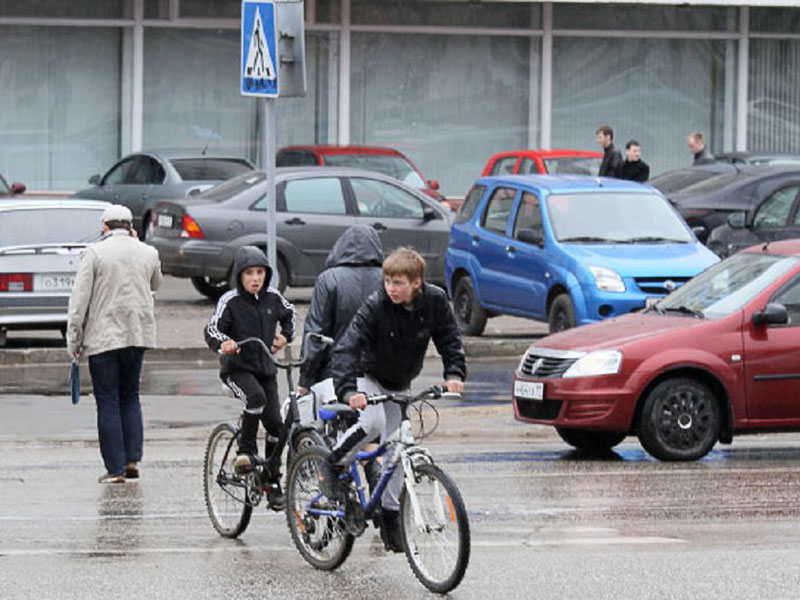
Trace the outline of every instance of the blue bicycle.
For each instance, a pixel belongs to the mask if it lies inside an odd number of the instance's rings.
[[[439,593],[447,593],[459,585],[466,571],[470,554],[470,528],[464,503],[455,482],[435,464],[430,452],[415,442],[408,413],[409,406],[416,402],[443,396],[442,387],[434,386],[415,396],[400,394],[375,395],[368,398],[368,403],[395,402],[401,407],[401,427],[374,452],[359,452],[343,477],[347,490],[343,503],[325,497],[320,490],[318,475],[329,451],[320,447],[310,447],[299,452],[291,465],[287,479],[286,513],[288,524],[294,543],[305,560],[318,569],[333,570],[342,564],[350,554],[355,538],[361,535],[379,507],[382,494],[393,472],[398,468],[403,469],[404,482],[400,500],[400,520],[405,553],[410,566],[418,580],[429,590]],[[367,497],[358,463],[378,456],[386,456],[387,466],[372,495]],[[321,418],[335,420],[355,412],[343,405],[333,405],[320,411]]]

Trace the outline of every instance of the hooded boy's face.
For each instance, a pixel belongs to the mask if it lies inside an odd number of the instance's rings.
[[[253,266],[243,269],[240,275],[240,279],[242,287],[244,290],[252,294],[256,294],[261,290],[265,283],[266,269],[262,266]]]

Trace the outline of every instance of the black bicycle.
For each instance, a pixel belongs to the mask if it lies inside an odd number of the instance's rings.
[[[327,459],[328,450],[321,447],[307,448],[298,453],[290,467],[286,485],[286,517],[293,540],[304,559],[318,569],[333,570],[342,564],[351,552],[355,537],[360,536],[380,505],[380,499],[393,472],[398,468],[403,470],[404,484],[400,499],[400,520],[405,553],[409,564],[416,577],[429,590],[445,594],[460,584],[468,566],[471,544],[469,521],[463,500],[456,484],[434,461],[429,451],[418,445],[414,438],[408,412],[410,404],[429,398],[437,398],[443,395],[442,387],[434,386],[415,396],[400,394],[375,395],[368,398],[368,403],[395,402],[400,406],[402,416],[401,427],[374,452],[359,452],[341,479],[347,490],[344,501],[335,501],[324,496],[319,487],[320,464]],[[388,455],[386,468],[372,495],[367,497],[357,463],[384,454]],[[330,406],[320,411],[323,418],[338,419],[351,411],[345,406]]]
[[[325,446],[326,442],[313,422],[302,422],[297,402],[298,398],[292,377],[292,370],[305,362],[305,355],[295,361],[290,359],[283,360],[275,359],[262,339],[251,337],[235,342],[238,346],[248,343],[260,344],[267,355],[277,367],[286,370],[289,393],[289,408],[286,412],[278,441],[269,457],[256,456],[253,469],[243,474],[236,474],[233,464],[236,458],[240,428],[228,422],[218,424],[212,431],[206,445],[204,464],[204,488],[205,502],[212,525],[224,537],[235,538],[245,531],[249,524],[253,508],[259,505],[264,495],[268,497],[267,508],[276,511],[283,510],[285,504],[269,499],[277,497],[269,476],[280,469],[283,453],[288,441],[287,466],[299,450],[316,445]],[[313,339],[325,345],[333,344],[332,338],[309,332],[305,340]]]

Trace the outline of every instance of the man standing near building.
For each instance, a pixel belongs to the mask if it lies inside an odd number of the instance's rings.
[[[143,428],[139,394],[139,381],[144,350],[156,346],[156,327],[152,292],[159,287],[162,278],[157,250],[141,242],[132,226],[132,213],[126,206],[112,205],[101,216],[103,238],[84,252],[69,302],[67,341],[69,354],[74,357],[87,356],[97,408],[97,422],[101,454],[107,471],[99,479],[99,483],[119,483],[139,477],[138,463],[142,458]]]
[[[688,135],[687,140],[687,145],[694,158],[692,166],[694,167],[709,164],[714,164],[715,161],[713,156],[705,145],[704,139],[702,133],[696,132]]]
[[[596,131],[596,141],[604,150],[604,156],[599,169],[598,175],[602,177],[617,177],[619,169],[622,164],[622,160],[620,152],[615,149],[613,142],[613,131],[611,127],[607,125],[601,125]]]
[[[617,176],[622,179],[640,182],[646,182],[649,177],[649,167],[641,158],[642,147],[640,143],[635,140],[631,140],[626,143],[626,159],[620,168]]]

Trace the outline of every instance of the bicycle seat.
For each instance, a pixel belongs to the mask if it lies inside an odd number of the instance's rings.
[[[346,416],[354,416],[359,413],[345,404],[329,403],[319,408],[319,418],[322,420],[334,420]]]

